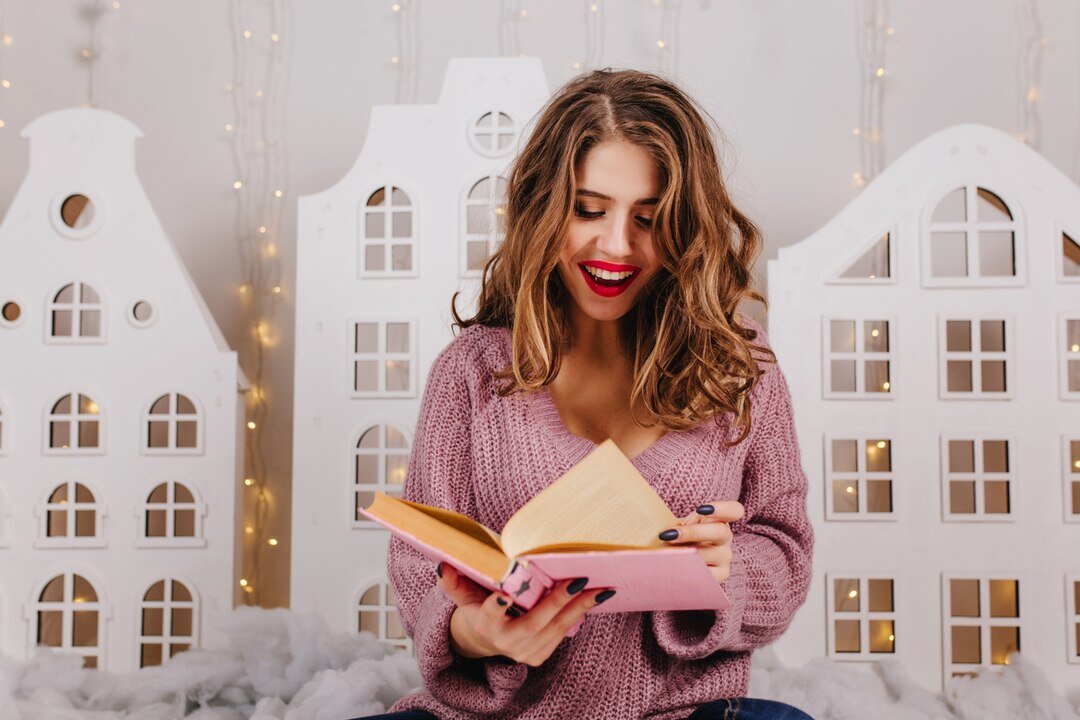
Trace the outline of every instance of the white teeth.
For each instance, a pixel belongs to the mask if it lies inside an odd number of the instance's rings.
[[[613,272],[596,268],[586,265],[585,268],[592,276],[599,279],[612,280],[622,280],[633,274],[633,271]]]

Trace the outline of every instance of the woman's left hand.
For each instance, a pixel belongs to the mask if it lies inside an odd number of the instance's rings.
[[[680,519],[678,526],[660,533],[660,539],[672,544],[694,544],[709,570],[719,584],[729,577],[732,552],[732,533],[728,523],[740,520],[744,515],[745,510],[742,504],[736,501],[714,501],[702,504],[695,511]]]

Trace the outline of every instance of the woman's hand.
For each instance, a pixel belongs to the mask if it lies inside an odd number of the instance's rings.
[[[539,666],[552,654],[566,634],[589,609],[611,597],[615,591],[598,588],[582,591],[587,579],[560,581],[535,605],[528,612],[508,614],[514,600],[504,592],[490,592],[458,572],[447,563],[442,563],[438,585],[456,605],[450,624],[450,641],[452,650],[463,657],[478,658],[501,655],[533,667]]]
[[[699,506],[696,511],[680,519],[679,527],[660,532],[660,539],[673,544],[692,543],[696,545],[699,554],[706,563],[711,573],[719,584],[729,577],[732,552],[732,533],[728,524],[743,518],[745,510],[743,505],[735,501],[715,501]]]

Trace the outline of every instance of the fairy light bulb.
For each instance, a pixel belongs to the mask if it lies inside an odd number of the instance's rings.
[[[398,12],[400,11],[402,6],[398,3],[394,3],[391,7],[392,11],[394,12]]]
[[[1037,101],[1039,96],[1039,92],[1037,86],[1032,86],[1027,89],[1026,98],[1029,103],[1033,103]]]
[[[572,67],[575,69],[579,69],[581,66],[580,62],[576,61],[572,63]]]
[[[884,449],[886,446],[886,442],[884,441],[878,441],[877,446],[880,449]]]
[[[279,198],[283,197],[283,193],[280,189],[274,191],[274,197]]]
[[[874,73],[876,77],[881,78],[885,76],[886,75],[886,71],[884,67],[878,67],[875,71],[875,73]]]
[[[848,595],[849,599],[853,599],[858,596],[858,591],[853,589],[853,590],[849,591]]]
[[[871,333],[871,336],[876,338],[877,337],[878,337],[880,333],[878,329],[873,329]]]
[[[666,44],[663,40],[658,40],[656,44],[657,44],[657,47],[661,49],[665,48]]]
[[[249,430],[254,430],[256,427],[256,423],[253,421],[248,421],[247,426]]]
[[[233,183],[233,188],[238,190],[242,189],[243,185],[242,181],[238,180]]]
[[[261,234],[265,234],[267,231],[267,227],[263,225],[259,226],[258,231]]]
[[[596,3],[590,5],[590,11],[596,13],[594,12],[598,12],[599,7]]]
[[[245,533],[251,535],[249,534],[254,534],[254,528],[251,526],[246,526],[245,529]]]
[[[239,582],[240,586],[247,588],[249,584],[246,578],[241,578]]]
[[[275,538],[269,538],[267,542],[269,546],[277,546],[279,541]]]
[[[280,36],[276,33],[271,33],[270,38],[272,42],[277,42],[280,40]]]
[[[273,293],[278,294],[281,292],[281,287],[279,286],[275,286],[273,289]]]
[[[393,64],[397,64],[399,61],[399,57],[397,56],[391,56],[390,61]]]
[[[848,486],[845,491],[849,494],[854,494],[856,489],[852,486]]]
[[[234,128],[234,126],[230,123],[226,123],[224,126],[225,131],[228,132],[232,132]]]
[[[249,30],[244,30],[243,33],[243,37],[246,39],[250,39],[252,36],[252,32]]]
[[[11,86],[10,80],[5,79],[1,81],[0,82],[0,86],[1,86],[5,89],[9,89]]]
[[[887,381],[885,381],[882,385],[883,390],[889,390],[891,387],[891,383]]]
[[[252,478],[249,477],[244,479],[244,485],[249,487],[253,485],[254,481]]]

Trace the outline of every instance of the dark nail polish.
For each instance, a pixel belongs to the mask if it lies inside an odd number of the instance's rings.
[[[676,539],[679,535],[679,531],[676,529],[670,529],[664,531],[659,534],[659,537],[661,540],[668,541]]]
[[[511,606],[506,610],[506,614],[512,618],[516,618],[520,616],[521,612],[515,607]]]
[[[501,606],[506,606],[508,603],[505,599],[500,596],[497,596],[496,599],[497,604]]]
[[[700,515],[710,515],[714,513],[715,509],[712,504],[704,504],[696,507],[696,512]]]
[[[437,575],[441,578],[442,577],[443,567],[443,563],[439,562],[436,568]]]
[[[602,603],[614,596],[616,592],[614,589],[607,589],[600,593],[595,597],[595,603],[598,604]]]
[[[586,585],[588,581],[588,578],[577,578],[568,585],[566,589],[569,595],[573,595],[581,591]]]

